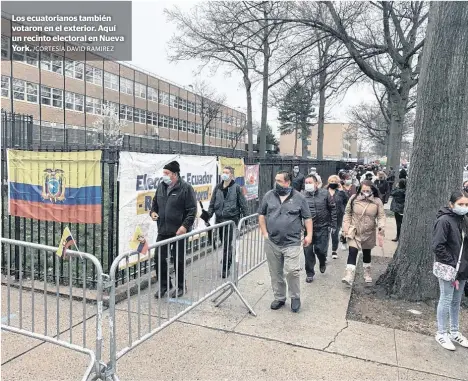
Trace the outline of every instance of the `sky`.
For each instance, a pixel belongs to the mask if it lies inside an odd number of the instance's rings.
[[[200,60],[186,61],[174,63],[169,61],[168,56],[169,51],[168,42],[177,31],[176,26],[168,21],[164,12],[165,8],[171,8],[176,5],[182,9],[188,11],[197,4],[197,1],[151,1],[132,1],[132,64],[180,86],[187,87],[196,81]],[[246,108],[245,92],[241,76],[235,72],[229,75],[221,68],[214,75],[208,70],[204,70],[197,77],[204,80],[222,94],[226,95],[226,105],[245,112]],[[354,85],[346,94],[340,102],[336,102],[331,109],[326,110],[329,117],[327,121],[332,122],[348,122],[347,113],[350,108],[362,102],[370,102],[375,100],[370,85]],[[261,86],[259,82],[253,90],[253,121],[261,121]],[[277,110],[273,108],[268,108],[268,121],[277,135]]]

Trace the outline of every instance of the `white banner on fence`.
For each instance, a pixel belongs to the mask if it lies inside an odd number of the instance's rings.
[[[199,200],[207,211],[212,193],[216,185],[216,172],[217,164],[216,157],[161,154],[152,154],[129,152],[121,152],[120,155],[118,179],[120,183],[119,212],[119,254],[135,249],[135,232],[139,229],[137,234],[142,234],[150,246],[156,242],[157,234],[157,224],[151,218],[149,214],[156,189],[161,179],[164,165],[174,160],[179,162],[181,170],[180,174],[183,179],[193,186],[196,194],[198,211],[194,226],[194,230],[205,228],[205,222],[199,218],[201,211]],[[138,255],[133,255],[128,265],[132,265],[138,262]],[[148,260],[149,254],[141,254],[140,261]],[[124,262],[120,267],[126,266]]]

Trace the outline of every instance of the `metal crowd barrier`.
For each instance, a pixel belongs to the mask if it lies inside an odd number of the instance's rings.
[[[252,214],[252,215],[244,217],[239,221],[236,240],[236,254],[235,259],[234,282],[237,287],[240,280],[265,263],[267,259],[264,249],[264,240],[259,229],[258,214]],[[217,308],[219,306],[232,295],[233,291],[226,287],[221,294],[212,300]]]
[[[11,332],[58,345],[89,356],[89,364],[81,380],[87,380],[93,373],[94,378],[101,377],[106,364],[101,361],[102,339],[102,311],[103,273],[101,265],[94,255],[70,250],[66,250],[67,259],[62,259],[57,256],[55,247],[3,238],[0,238],[3,253],[2,258],[2,311],[6,312],[6,317],[2,319],[1,330]],[[91,337],[86,337],[91,333],[87,322],[92,319],[96,319],[96,330]],[[66,279],[60,278],[64,271],[68,271],[69,284],[64,286]],[[89,300],[94,300],[95,308],[89,306]],[[89,288],[95,281],[96,287],[93,291]],[[95,271],[95,278],[87,276]],[[82,335],[78,334],[80,324]],[[40,267],[47,271],[39,271]]]
[[[252,315],[256,314],[237,289],[237,267],[234,263],[232,274],[228,273],[229,252],[224,250],[232,250],[232,259],[236,258],[236,227],[234,222],[227,221],[206,228],[161,241],[149,247],[148,253],[144,255],[134,251],[119,255],[112,263],[110,273],[110,309],[109,313],[110,337],[110,358],[105,375],[117,379],[116,372],[117,361],[124,355],[156,334],[220,291],[225,289],[237,294],[242,302]],[[126,310],[118,310],[115,285],[122,271],[126,280]],[[171,286],[171,273],[170,264],[172,258],[174,265],[173,289],[168,288],[167,298],[161,283]],[[130,267],[136,276],[132,287],[130,279]],[[136,294],[136,300],[131,298],[132,294]],[[219,236],[221,243],[216,245]],[[222,277],[224,271],[227,277]],[[156,277],[157,283],[153,286]]]

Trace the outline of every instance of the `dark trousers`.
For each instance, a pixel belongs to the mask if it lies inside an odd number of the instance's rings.
[[[400,214],[395,212],[395,216],[397,231],[397,237],[395,238],[399,239],[401,230],[401,227],[403,219],[403,215]]]
[[[164,245],[159,248],[160,252],[160,274],[161,278],[159,282],[161,289],[167,288],[168,270],[168,261],[172,261],[174,264],[176,273],[178,278],[177,281],[178,289],[183,289],[184,287],[185,254],[186,248],[186,239],[177,241],[169,245]],[[157,242],[165,240],[176,236],[175,234],[165,235],[158,234],[157,238]],[[169,280],[170,284],[168,288],[172,288],[172,282],[169,275]],[[169,258],[168,257],[168,246],[171,246]],[[155,260],[159,261],[157,255]],[[158,261],[155,266],[158,267]]]
[[[343,218],[345,216],[337,216],[337,228],[335,232],[331,234],[332,244],[332,251],[335,252],[338,250],[340,231],[340,230],[342,226]]]
[[[228,272],[226,271],[230,269],[232,261],[232,251],[233,253],[232,243],[235,232],[233,229],[232,225],[227,225],[219,229],[219,237],[223,245],[223,257],[222,268],[223,272]],[[220,220],[222,221],[217,221],[218,224],[229,220]],[[237,225],[238,224],[238,220],[233,220]]]
[[[312,277],[315,275],[315,271],[316,257],[318,258],[320,266],[322,266],[325,264],[329,241],[329,231],[328,227],[319,230],[315,229],[313,232],[312,244],[304,248],[305,262],[305,267],[306,273],[308,277]]]
[[[358,249],[354,247],[349,247],[349,253],[348,257],[347,264],[356,265],[358,252]],[[371,249],[364,249],[362,250],[363,254],[363,263],[371,264]]]

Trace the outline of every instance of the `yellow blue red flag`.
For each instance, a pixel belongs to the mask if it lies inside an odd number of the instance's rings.
[[[61,257],[65,254],[67,249],[71,246],[73,245],[77,246],[68,227],[65,227],[59,246],[56,252],[57,256]]]
[[[102,201],[101,178],[101,151],[65,152],[45,152],[8,150],[7,154],[8,164],[9,208],[10,215],[50,221],[77,223],[101,223],[101,207]]]

